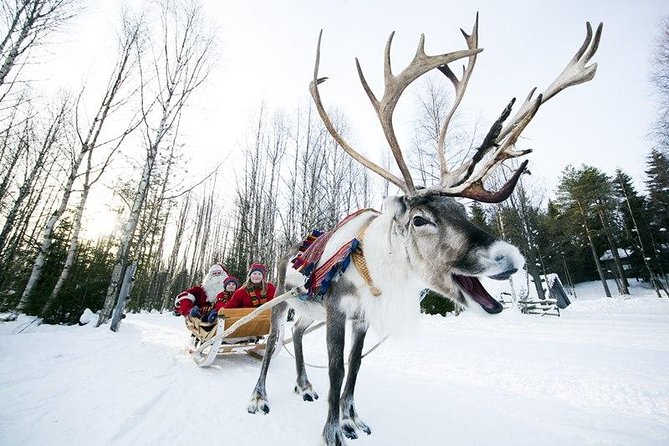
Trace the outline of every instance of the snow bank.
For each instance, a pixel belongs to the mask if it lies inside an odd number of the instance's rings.
[[[358,412],[374,432],[352,443],[360,446],[373,445],[667,445],[669,439],[669,299],[657,299],[652,291],[634,287],[632,298],[604,298],[596,283],[577,287],[577,297],[560,318],[523,315],[510,309],[489,318],[466,312],[458,317],[422,316],[419,330],[407,340],[390,339],[363,361],[356,393]],[[295,376],[293,360],[285,351],[272,362],[267,384],[271,407],[270,415],[248,415],[245,409],[259,372],[259,362],[245,354],[219,358],[210,369],[198,369],[186,353],[188,335],[180,318],[167,314],[129,314],[118,333],[87,326],[60,327],[30,324],[33,318],[22,317],[14,322],[0,324],[0,445],[192,444],[195,440],[225,444],[317,445],[327,409],[327,370],[309,368],[309,377],[321,398],[313,403],[304,402],[292,392]],[[305,337],[305,360],[318,365],[326,362],[323,329]],[[370,333],[367,349],[379,338]]]

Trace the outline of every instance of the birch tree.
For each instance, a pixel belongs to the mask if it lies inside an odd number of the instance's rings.
[[[290,143],[287,147],[286,162],[289,167],[281,180],[281,194],[284,198],[284,203],[279,213],[280,223],[277,234],[279,239],[278,254],[284,253],[312,229],[328,230],[334,227],[339,220],[353,210],[369,206],[370,197],[369,178],[366,171],[345,154],[329,134],[315,113],[310,103],[306,110],[298,109],[290,130]],[[340,133],[347,134],[346,122],[340,114],[335,112],[330,114]]]
[[[4,210],[6,206],[5,200],[10,189],[16,172],[16,168],[25,153],[26,145],[20,143],[20,137],[15,134],[20,131],[21,125],[18,121],[19,107],[13,107],[7,123],[7,127],[0,135],[2,141],[0,147],[0,175],[2,175],[0,182],[0,213]]]
[[[443,79],[429,75],[416,97],[417,107],[416,117],[413,123],[412,147],[409,153],[410,167],[417,173],[416,178],[420,178],[425,187],[438,183],[440,178],[439,160],[437,151],[441,128],[448,115],[453,99],[451,93],[441,81]],[[444,145],[446,151],[445,155],[449,165],[458,165],[468,153],[471,143],[466,131],[462,126],[456,113],[450,124],[450,130],[446,133]]]
[[[0,101],[5,98],[12,85],[10,73],[15,72],[21,61],[29,51],[42,41],[46,34],[57,29],[77,12],[76,3],[71,0],[4,0],[0,8],[0,14],[6,27],[0,41],[0,87],[6,87],[0,96]]]
[[[210,69],[209,55],[213,44],[213,36],[207,32],[200,7],[195,3],[182,4],[166,0],[162,4],[160,23],[160,40],[156,46],[153,61],[150,69],[153,75],[151,79],[147,78],[145,69],[140,62],[141,83],[142,87],[140,95],[143,113],[142,127],[145,151],[141,174],[120,239],[120,245],[115,256],[114,269],[97,326],[104,324],[110,317],[118,296],[119,288],[128,263],[141,211],[147,197],[151,179],[154,174],[159,151],[178,135],[175,126],[183,112],[186,104],[194,91],[205,81]],[[150,95],[152,85],[154,94]]]
[[[49,123],[42,141],[35,144],[36,138],[32,124],[34,120],[27,121],[22,135],[19,141],[20,145],[26,148],[26,152],[31,147],[36,148],[36,154],[29,171],[19,189],[13,205],[6,218],[0,234],[0,253],[4,251],[5,245],[10,232],[14,226],[16,218],[24,201],[29,195],[38,177],[44,170],[44,166],[56,148],[63,131],[65,117],[69,106],[68,101],[64,99]]]
[[[247,143],[245,151],[243,178],[239,181],[236,193],[235,208],[233,212],[235,225],[231,255],[227,261],[236,273],[245,274],[248,266],[253,262],[272,262],[273,258],[268,258],[267,248],[274,236],[273,232],[267,233],[265,226],[268,222],[268,218],[273,219],[275,214],[269,215],[265,214],[265,207],[275,207],[267,201],[276,199],[268,189],[271,177],[276,175],[275,171],[280,166],[270,166],[269,160],[272,136],[269,127],[265,105],[261,104],[258,114],[252,125],[253,132]]]
[[[61,177],[60,162],[67,144],[63,142],[64,132],[63,115],[68,102],[63,100],[60,110],[50,112],[50,121],[43,129],[39,117],[32,117],[24,122],[24,127],[17,141],[19,148],[23,155],[16,169],[16,183],[7,195],[8,201],[7,211],[0,233],[0,289],[15,289],[20,280],[16,273],[23,268],[23,259],[32,255],[26,256],[24,252],[20,260],[14,256],[22,250],[31,249],[36,245],[34,236],[35,228],[44,223],[44,212],[51,208],[54,186]],[[7,301],[12,303],[11,309],[14,310],[17,301],[10,297]]]
[[[120,96],[124,86],[128,83],[132,69],[134,65],[141,32],[141,21],[124,18],[123,31],[119,46],[119,57],[111,73],[107,87],[102,100],[93,119],[85,132],[81,133],[77,127],[78,141],[72,152],[68,178],[64,186],[59,206],[51,215],[44,229],[42,240],[30,277],[17,307],[17,312],[21,312],[26,306],[36,284],[41,276],[45,260],[50,247],[54,228],[66,210],[77,179],[83,175],[80,171],[84,157],[88,154],[88,162],[84,171],[83,191],[76,211],[77,227],[72,235],[73,239],[70,244],[70,261],[61,274],[63,281],[66,279],[77,248],[81,218],[91,184],[92,155],[94,150],[98,147],[100,135],[110,116],[119,110],[127,101],[127,97]],[[45,306],[47,310],[56,298],[62,283],[52,293]],[[133,123],[116,138],[121,141],[134,128]]]

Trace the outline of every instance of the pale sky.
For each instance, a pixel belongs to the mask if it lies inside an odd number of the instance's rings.
[[[566,90],[544,105],[525,132],[523,146],[536,150],[529,157],[534,181],[542,182],[551,194],[565,165],[592,164],[611,174],[617,166],[626,170],[641,187],[646,156],[652,145],[648,136],[656,110],[649,78],[649,68],[662,17],[669,16],[669,3],[664,1],[472,1],[459,3],[423,0],[403,1],[230,1],[208,0],[203,3],[208,17],[216,26],[219,40],[218,62],[206,85],[193,97],[183,137],[194,166],[203,166],[206,160],[239,160],[245,134],[262,101],[272,110],[281,109],[290,113],[309,102],[308,84],[312,75],[318,31],[324,29],[320,75],[331,78],[320,89],[326,106],[339,108],[349,120],[352,145],[379,163],[385,142],[374,112],[358,80],[353,58],[358,57],[372,89],[380,96],[382,91],[382,54],[389,33],[396,30],[391,57],[395,73],[401,71],[413,56],[421,33],[425,33],[427,54],[436,54],[467,48],[458,29],[471,30],[477,10],[480,14],[479,37],[482,51],[460,111],[460,120],[487,129],[512,96],[522,100],[534,85],[541,91],[559,74],[584,40],[586,20],[595,26],[604,21],[604,32],[595,60],[599,66],[595,80]],[[56,63],[68,64],[67,75],[75,90],[84,76],[92,76],[108,61],[120,2],[93,2],[69,28],[66,36],[50,50]],[[408,89],[400,102],[394,118],[401,142],[409,149],[410,137],[407,124],[415,117],[414,105],[417,90]]]

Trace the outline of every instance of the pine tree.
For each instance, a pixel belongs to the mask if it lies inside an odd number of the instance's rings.
[[[568,282],[574,283],[593,280],[597,280],[597,270],[589,259],[591,255],[588,240],[578,219],[573,213],[571,209],[563,209],[557,202],[549,201],[540,229],[545,235],[552,257],[550,265],[552,271],[562,271],[564,277],[568,277]]]
[[[589,243],[592,255],[606,295],[610,297],[611,295],[606,282],[605,272],[600,264],[598,252],[604,252],[603,247],[598,239],[598,232],[604,232],[606,221],[603,215],[612,201],[612,186],[607,176],[596,168],[589,166],[583,166],[578,170],[571,166],[567,166],[563,172],[558,188],[558,203],[563,213],[572,215],[575,222],[579,222]],[[610,247],[613,254],[617,256],[617,247]]]
[[[652,222],[662,228],[669,229],[669,158],[658,150],[653,149],[647,160],[648,168],[645,172],[648,177],[646,183],[649,194],[649,209],[652,216]]]
[[[617,200],[617,210],[620,222],[622,233],[621,239],[624,240],[625,246],[632,248],[632,253],[631,260],[634,270],[646,279],[650,279],[643,263],[643,253],[647,248],[651,246],[648,229],[649,224],[646,199],[637,192],[632,182],[631,177],[620,169],[617,169],[613,179],[613,187]]]
[[[660,269],[660,274],[666,278],[666,274],[669,270],[669,219],[669,158],[658,150],[653,149],[648,160],[648,168],[645,172],[649,178],[646,181],[649,194],[649,199],[648,210],[650,217],[649,235],[651,239],[654,257]]]
[[[480,228],[490,232],[491,228],[489,221],[489,217],[486,212],[482,205],[478,202],[473,202],[470,208],[471,218],[473,223],[480,227]]]
[[[649,216],[646,209],[647,205],[644,197],[639,196],[631,182],[630,177],[617,168],[614,183],[614,188],[620,199],[620,213],[629,245],[633,247],[632,264],[637,272],[653,284],[658,297],[662,297],[659,290],[665,288],[657,279],[657,274],[661,272],[660,263],[654,253],[653,245],[654,245],[649,223]]]

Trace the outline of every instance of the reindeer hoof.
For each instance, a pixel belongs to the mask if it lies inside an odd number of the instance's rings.
[[[341,428],[343,433],[347,438],[352,439],[357,439],[358,437],[358,433],[357,435],[356,429],[351,420],[346,420],[348,421],[342,421]]]
[[[347,438],[352,439],[358,439],[358,431],[361,431],[370,436],[371,432],[370,427],[363,422],[363,421],[356,417],[357,418],[346,418],[342,419],[340,424],[342,431]]]
[[[302,396],[303,400],[306,401],[313,402],[319,398],[317,393],[310,384],[301,389],[297,384],[294,389],[295,393]]]
[[[250,414],[254,414],[260,411],[264,414],[269,414],[270,408],[267,400],[259,395],[254,395],[248,405],[247,410]]]
[[[321,440],[321,446],[346,446],[346,442],[343,435],[342,436],[342,431],[338,429],[337,432],[325,432]]]
[[[372,434],[371,433],[371,428],[363,422],[361,420],[357,420],[356,422],[356,426],[361,430],[368,435]]]

